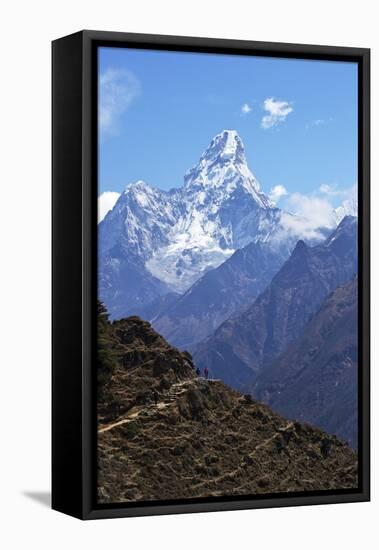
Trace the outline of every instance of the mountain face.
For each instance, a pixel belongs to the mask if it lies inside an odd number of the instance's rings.
[[[99,296],[106,304],[113,318],[134,312],[167,292],[184,293],[210,269],[218,267],[236,251],[252,243],[265,243],[287,257],[300,236],[284,226],[292,215],[283,212],[273,204],[261,190],[257,180],[248,168],[243,143],[235,131],[225,130],[214,138],[196,166],[185,175],[183,187],[166,192],[153,188],[142,181],[129,185],[98,227],[99,239]]]
[[[320,309],[309,322],[301,336],[286,349],[272,365],[262,370],[252,388],[252,395],[265,402],[276,411],[289,418],[311,423],[330,433],[334,434],[346,441],[353,447],[357,448],[357,277],[352,281],[336,289],[324,302]]]
[[[135,312],[145,308],[160,297],[166,295],[169,291],[167,285],[149,273],[145,267],[143,259],[136,254],[125,254],[125,250],[121,243],[117,243],[104,255],[99,254],[99,260],[101,267],[99,267],[99,297],[103,298],[113,318],[119,318],[123,316],[125,311],[131,310]]]
[[[144,306],[135,309],[135,315],[136,315],[148,321],[151,321],[157,318],[170,308],[173,304],[177,302],[181,297],[180,293],[171,292],[167,293],[159,296],[151,302]]]
[[[184,295],[173,301],[156,317],[144,317],[153,322],[153,327],[175,346],[192,351],[198,343],[216,330],[221,323],[236,313],[247,308],[269,283],[274,275],[278,271],[285,260],[284,254],[264,243],[251,243],[237,251],[220,266],[209,271],[192,286]]]
[[[350,488],[357,487],[357,454],[336,438],[308,425],[297,422],[288,421],[265,406],[229,388],[219,380],[205,380],[196,376],[191,356],[172,347],[145,322],[135,316],[108,324],[108,334],[119,360],[98,403],[98,481],[97,494],[99,503],[132,502],[232,495],[265,494]]]
[[[265,291],[260,294],[251,307],[240,315],[226,321],[216,330],[214,334],[200,343],[194,355],[196,365],[202,368],[208,367],[213,376],[219,377],[234,388],[242,388],[247,384],[264,368],[272,362],[293,341],[300,335],[311,315],[316,312],[328,294],[351,279],[357,271],[357,223],[354,217],[345,217],[335,231],[322,244],[310,247],[300,240],[290,257],[284,264]]]
[[[337,223],[339,224],[345,216],[351,216],[358,217],[358,202],[357,198],[351,198],[343,201],[341,205],[335,209],[335,215]]]

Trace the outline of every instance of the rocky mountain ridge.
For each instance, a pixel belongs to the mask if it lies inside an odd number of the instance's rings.
[[[290,257],[274,277],[269,285],[246,311],[226,321],[208,338],[199,344],[194,355],[195,362],[201,368],[207,367],[213,375],[222,379],[233,387],[240,389],[251,382],[257,374],[279,356],[291,342],[300,336],[310,318],[319,308],[330,292],[349,281],[357,271],[357,219],[352,217],[345,217],[335,231],[321,244],[310,247],[300,240]]]
[[[357,371],[358,351],[357,276],[330,294],[309,322],[301,336],[296,340],[268,368],[261,370],[250,392],[258,399],[263,401],[279,413],[289,418],[308,422],[340,437],[349,443],[353,448],[357,448],[358,428],[358,396]]]
[[[215,331],[222,322],[247,308],[266,287],[270,283],[272,278],[279,270],[286,258],[280,251],[274,250],[266,243],[250,243],[245,247],[236,251],[233,255],[217,268],[210,270],[193,285],[186,293],[170,303],[155,317],[143,317],[152,322],[154,328],[174,345],[193,352],[197,344]]]

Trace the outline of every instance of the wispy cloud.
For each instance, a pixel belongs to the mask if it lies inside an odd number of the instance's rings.
[[[244,103],[241,107],[241,115],[243,116],[248,114],[252,111],[252,107],[247,103]]]
[[[140,82],[132,72],[125,70],[119,70],[110,68],[100,75],[99,80],[99,128],[101,137],[111,134],[117,133],[119,126],[119,120],[121,116],[128,108],[133,100],[140,94],[141,88]]]
[[[304,238],[312,239],[321,237],[321,231],[323,228],[332,229],[335,225],[335,211],[330,201],[324,198],[301,194],[302,193],[292,193],[286,202],[286,206],[289,211],[297,215],[284,214],[284,223],[287,229],[295,234],[301,235]]]
[[[356,200],[357,192],[357,185],[346,188],[340,188],[334,185],[322,184],[319,189],[309,194],[304,194],[297,192],[287,195],[283,205],[284,210],[282,220],[283,226],[286,231],[298,237],[307,239],[322,238],[324,229],[333,229],[338,221],[338,208],[336,209],[333,203],[338,196],[342,201],[342,205],[347,204],[348,199]]]
[[[268,114],[264,115],[261,122],[261,127],[264,129],[268,129],[277,125],[280,123],[285,121],[287,117],[293,110],[293,109],[290,103],[286,101],[282,101],[272,97],[265,99],[263,104],[263,108]]]
[[[338,189],[335,185],[323,184],[319,187],[320,194],[321,193],[330,197],[332,196],[336,196],[340,195],[340,191]]]
[[[107,191],[101,194],[98,198],[98,223],[103,220],[106,215],[114,206],[120,196],[120,193]]]
[[[331,198],[334,197],[339,197],[342,199],[347,199],[351,198],[356,197],[357,193],[357,186],[355,183],[352,187],[346,188],[342,188],[337,185],[333,184],[322,184],[319,188],[319,192],[323,195]]]
[[[269,198],[273,203],[277,204],[278,201],[283,197],[289,194],[288,193],[287,189],[283,186],[284,185],[278,184],[271,189],[269,193]]]
[[[306,128],[309,129],[313,127],[318,127],[326,125],[333,121],[334,120],[330,117],[326,119],[317,119],[313,120],[307,124],[306,123]]]

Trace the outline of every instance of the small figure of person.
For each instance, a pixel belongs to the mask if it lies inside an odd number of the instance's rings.
[[[154,389],[152,393],[155,406],[156,404],[157,406],[159,395],[156,389]]]
[[[200,376],[201,372],[198,366],[196,369],[196,375],[199,376]]]
[[[320,450],[323,457],[325,459],[329,456],[331,452],[332,444],[330,440],[326,438],[324,438],[321,443]]]
[[[207,379],[208,381],[209,373],[208,369],[206,366],[204,370],[204,375],[205,379]]]

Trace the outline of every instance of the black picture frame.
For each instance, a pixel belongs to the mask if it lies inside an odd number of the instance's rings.
[[[52,116],[53,243],[52,340],[52,508],[81,519],[89,519],[289,506],[368,501],[370,497],[370,199],[370,49],[171,36],[149,35],[85,30],[52,42]],[[236,497],[98,506],[95,497],[96,463],[96,443],[95,354],[96,350],[97,188],[97,48],[104,45],[134,48],[326,60],[358,62],[359,100],[358,188],[359,192],[359,414],[359,445],[360,483],[358,489],[329,492],[270,496]]]

